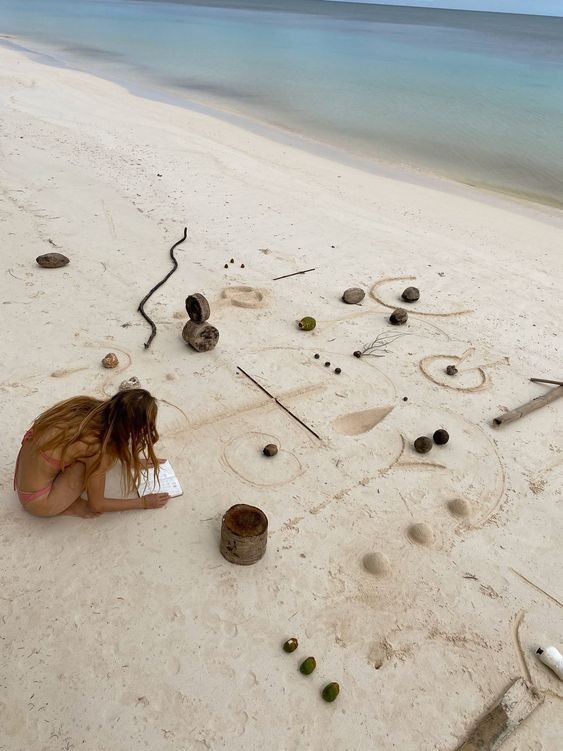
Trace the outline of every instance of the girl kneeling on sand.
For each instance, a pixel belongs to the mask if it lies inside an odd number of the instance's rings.
[[[14,487],[25,510],[36,516],[72,515],[90,517],[106,511],[159,508],[167,503],[169,496],[165,493],[151,494],[138,499],[111,499],[105,497],[105,475],[111,466],[120,460],[127,490],[134,490],[144,467],[152,464],[158,474],[158,461],[153,448],[159,438],[156,428],[157,406],[155,398],[143,388],[120,392],[106,401],[84,396],[77,396],[57,404],[39,416],[24,436],[17,459],[14,478]],[[87,500],[80,496],[85,489],[87,493]]]

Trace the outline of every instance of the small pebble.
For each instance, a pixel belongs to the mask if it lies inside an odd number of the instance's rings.
[[[406,323],[408,319],[408,314],[406,310],[402,308],[397,308],[391,315],[389,319],[393,325],[402,325]]]
[[[121,383],[119,386],[119,391],[129,390],[134,389],[140,388],[141,386],[139,379],[135,376],[131,376],[130,378],[123,381]]]
[[[446,373],[451,376],[455,376],[458,372],[457,366],[453,365],[448,365],[446,368]]]
[[[444,429],[439,429],[433,433],[433,438],[434,442],[438,445],[444,445],[448,443],[449,439],[449,433]]]
[[[414,443],[414,447],[417,452],[423,454],[428,453],[432,449],[433,443],[431,439],[426,436],[421,436],[416,439]]]
[[[331,363],[327,361],[327,362],[324,363],[325,367],[330,367]]]
[[[102,364],[104,368],[111,369],[116,368],[119,363],[116,353],[111,352],[106,354],[102,360]]]
[[[343,301],[348,304],[357,304],[363,300],[365,296],[365,292],[360,288],[350,288],[345,291],[342,296]]]
[[[418,300],[420,296],[419,290],[415,287],[408,287],[403,291],[402,295],[402,299],[407,302],[414,302]]]
[[[240,268],[245,268],[245,264],[243,264],[245,263],[241,264]]]
[[[278,447],[274,444],[269,444],[265,446],[263,450],[263,454],[268,457],[272,457],[276,455],[278,452]]]
[[[337,367],[337,369],[336,367],[334,371],[335,373],[336,374],[341,374],[341,368]]]
[[[403,397],[403,401],[405,402],[408,401],[408,397],[404,396],[406,397]]]
[[[235,264],[233,263],[235,262],[233,258],[231,258],[230,261],[231,264]]]
[[[225,269],[228,269],[229,267],[228,263],[227,265],[226,263],[224,266]]]
[[[38,265],[44,268],[57,268],[65,266],[70,262],[69,258],[62,254],[54,252],[55,253],[48,253],[41,255],[36,258],[36,261]]]
[[[314,357],[314,358],[318,360],[319,358],[320,360],[320,356],[319,354],[315,354]]]
[[[362,352],[360,351],[356,351],[352,354],[357,358],[361,358],[362,356]]]

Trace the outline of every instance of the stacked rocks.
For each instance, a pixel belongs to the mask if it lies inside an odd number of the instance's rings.
[[[210,315],[210,307],[208,302],[204,296],[200,293],[196,293],[187,297],[185,303],[187,312],[190,319],[185,325],[182,333],[182,337],[186,343],[190,345],[193,349],[199,352],[205,352],[214,349],[218,342],[219,338],[219,332],[215,327],[208,323],[208,319]]]

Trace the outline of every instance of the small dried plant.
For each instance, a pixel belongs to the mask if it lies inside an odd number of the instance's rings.
[[[391,351],[388,348],[396,339],[409,334],[405,333],[397,333],[391,334],[387,332],[380,332],[372,342],[366,345],[360,350],[356,351],[353,353],[355,357],[360,358],[366,356],[383,357]]]

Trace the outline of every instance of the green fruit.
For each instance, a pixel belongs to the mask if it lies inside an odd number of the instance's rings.
[[[288,653],[290,653],[296,650],[298,646],[298,640],[295,638],[289,638],[283,645],[283,650]]]
[[[339,693],[339,684],[335,682],[331,682],[323,689],[322,693],[322,697],[325,701],[329,702],[333,702],[337,697]]]
[[[316,328],[316,320],[311,317],[304,317],[298,324],[299,328],[304,331],[310,331]]]
[[[304,675],[309,675],[315,670],[316,666],[316,661],[314,657],[307,657],[301,664],[299,668],[300,672]]]

